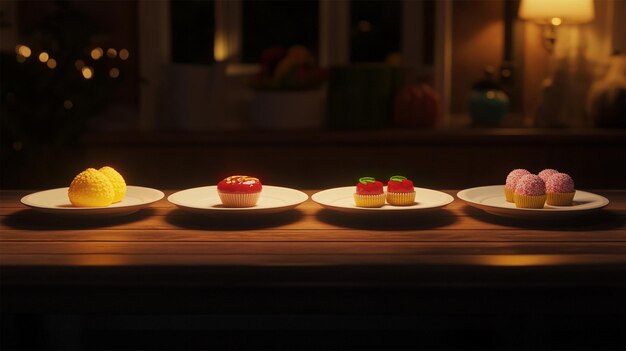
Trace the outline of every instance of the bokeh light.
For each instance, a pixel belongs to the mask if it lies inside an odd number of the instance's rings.
[[[57,64],[55,59],[51,58],[47,61],[47,66],[51,69],[52,69],[56,68]]]
[[[72,101],[68,99],[63,102],[63,107],[68,110],[73,108],[73,103]]]
[[[28,46],[24,45],[18,45],[16,48],[16,53],[26,58],[30,57],[32,53],[31,49]]]
[[[127,60],[129,56],[129,51],[126,49],[121,49],[119,53],[119,56],[121,60]]]
[[[115,78],[119,77],[120,71],[119,69],[114,67],[115,68],[111,68],[109,72],[110,77]]]
[[[107,56],[110,58],[115,58],[117,56],[117,52],[114,48],[111,48],[107,49]]]
[[[86,66],[82,68],[81,71],[82,74],[85,79],[90,79],[93,77],[94,73],[93,69],[90,67]]]
[[[38,57],[40,62],[44,63],[48,61],[49,57],[49,56],[47,52],[41,52]]]
[[[90,55],[92,59],[96,60],[100,59],[103,55],[103,49],[99,47],[95,47],[97,48],[92,49]]]

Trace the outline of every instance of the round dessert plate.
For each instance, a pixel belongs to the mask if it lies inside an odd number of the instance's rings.
[[[578,190],[577,189],[571,206],[556,206],[546,205],[541,209],[536,209],[516,208],[514,203],[507,202],[504,193],[504,185],[495,185],[489,186],[477,187],[463,190],[457,193],[457,197],[465,202],[469,205],[480,209],[492,214],[506,217],[525,218],[557,218],[569,216],[577,216],[586,213],[596,211],[601,209],[609,204],[609,200],[602,196],[588,192]]]
[[[68,187],[47,190],[34,193],[25,196],[21,199],[21,203],[37,211],[55,214],[78,216],[114,216],[131,214],[160,200],[164,197],[164,193],[158,190],[150,188],[135,186],[127,186],[126,196],[120,202],[104,207],[74,207],[68,199]]]
[[[378,208],[357,207],[354,202],[355,185],[344,187],[334,188],[321,191],[312,196],[312,200],[327,209],[335,211],[350,213],[372,213],[376,212],[393,213],[404,213],[421,212],[441,208],[451,203],[454,199],[451,195],[438,191],[424,188],[414,188],[416,193],[416,201],[413,205],[403,206],[394,206],[387,204]]]
[[[207,186],[188,189],[177,192],[168,197],[168,201],[176,205],[180,208],[188,211],[207,214],[224,214],[228,213],[237,214],[257,214],[276,213],[291,210],[308,199],[308,195],[298,190],[282,187],[263,185],[259,200],[255,206],[243,208],[224,207],[219,197],[217,190],[217,186]]]

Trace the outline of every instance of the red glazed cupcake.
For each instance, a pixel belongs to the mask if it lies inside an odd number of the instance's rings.
[[[385,203],[385,199],[386,197],[384,192],[383,185],[380,181],[376,181],[374,177],[364,177],[359,179],[359,182],[356,187],[356,191],[354,194],[354,199],[356,207],[382,207]]]
[[[219,182],[217,186],[218,194],[224,206],[229,207],[251,207],[255,206],[262,190],[262,185],[259,179],[243,175],[235,175],[226,178]]]
[[[546,198],[545,184],[539,176],[531,174],[527,174],[519,179],[516,185],[514,196],[514,201],[517,208],[531,208],[538,209],[543,208]]]
[[[508,174],[506,180],[505,188],[504,188],[506,200],[508,202],[514,202],[514,194],[516,185],[520,178],[525,175],[526,175],[531,173],[525,169],[515,169]]]
[[[402,206],[413,205],[415,202],[415,196],[416,194],[413,183],[412,181],[403,176],[392,176],[388,182],[387,187],[387,194],[386,198],[388,203],[395,206]]]
[[[562,173],[557,173],[550,176],[546,182],[547,204],[557,206],[571,206],[575,193],[574,181],[568,174]]]

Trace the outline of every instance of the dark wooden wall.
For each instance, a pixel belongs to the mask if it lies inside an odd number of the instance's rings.
[[[43,171],[31,172],[32,164],[15,169],[3,169],[3,175],[10,174],[13,182],[3,181],[3,188],[38,188],[67,186],[75,174],[87,167],[98,167],[108,164],[118,169],[126,178],[129,184],[142,185],[160,188],[181,188],[215,184],[225,176],[241,173],[259,176],[265,184],[314,189],[355,184],[361,176],[372,176],[382,179],[398,174],[410,177],[417,186],[436,188],[460,188],[503,183],[508,172],[514,168],[526,168],[532,172],[538,172],[544,168],[554,168],[572,175],[579,189],[626,188],[626,137],[622,131],[587,131],[496,129],[491,130],[434,131],[318,132],[235,132],[183,134],[133,134],[93,135],[86,137],[82,146],[46,157],[52,157],[54,166]]]

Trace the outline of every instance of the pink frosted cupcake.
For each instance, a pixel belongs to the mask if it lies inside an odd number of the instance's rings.
[[[521,177],[531,173],[525,169],[515,169],[509,173],[506,179],[506,183],[504,188],[506,200],[508,202],[514,202],[514,194],[516,185],[518,181]]]
[[[517,208],[533,208],[538,209],[543,208],[546,198],[546,190],[544,181],[539,176],[531,174],[528,174],[521,177],[516,184],[514,196],[514,201]]]
[[[568,174],[562,173],[557,173],[550,176],[546,182],[547,204],[557,206],[571,206],[575,193],[574,181]]]
[[[538,173],[538,175],[544,182],[547,186],[547,181],[549,177],[555,174],[559,173],[559,171],[554,169],[545,169]]]

